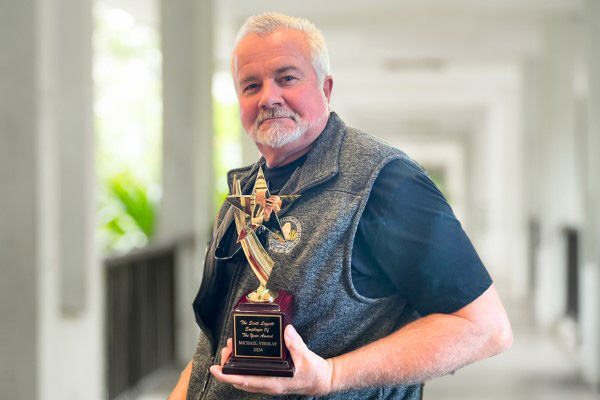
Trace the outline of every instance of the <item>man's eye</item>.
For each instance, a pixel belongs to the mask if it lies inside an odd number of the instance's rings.
[[[252,90],[257,88],[258,86],[258,84],[251,84],[247,86],[244,89],[244,91]]]
[[[284,76],[282,79],[283,81],[288,82],[292,81],[296,79],[294,76]]]

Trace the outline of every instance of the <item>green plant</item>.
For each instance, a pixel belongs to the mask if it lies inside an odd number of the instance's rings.
[[[129,172],[122,172],[106,180],[103,199],[100,211],[103,232],[105,237],[105,248],[109,251],[126,251],[134,247],[140,247],[144,245],[153,237],[155,230],[157,204],[149,194],[149,188]]]

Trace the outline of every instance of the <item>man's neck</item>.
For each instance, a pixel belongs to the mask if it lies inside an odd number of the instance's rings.
[[[295,161],[310,151],[314,145],[314,141],[306,146],[292,153],[287,153],[281,149],[269,147],[258,144],[257,145],[260,152],[265,158],[267,167],[271,168],[283,166]]]

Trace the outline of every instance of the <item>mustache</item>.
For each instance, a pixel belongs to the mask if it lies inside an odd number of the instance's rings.
[[[272,109],[261,110],[258,115],[255,121],[255,127],[257,127],[263,122],[268,119],[273,118],[277,118],[288,117],[292,119],[297,122],[299,119],[299,115],[291,110],[285,109],[276,108]]]

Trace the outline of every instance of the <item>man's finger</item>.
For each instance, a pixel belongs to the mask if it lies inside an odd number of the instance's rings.
[[[214,365],[210,367],[210,372],[220,381],[237,386],[242,390],[251,391],[263,390],[268,387],[273,386],[275,378],[271,377],[252,376],[228,374],[223,374],[221,366]]]
[[[234,384],[232,386],[237,389],[252,393],[264,393],[265,391],[265,390],[261,388],[257,388],[240,385]]]
[[[227,341],[227,346],[221,350],[221,360],[220,364],[222,367],[229,358],[232,352],[232,340],[230,337]]]

